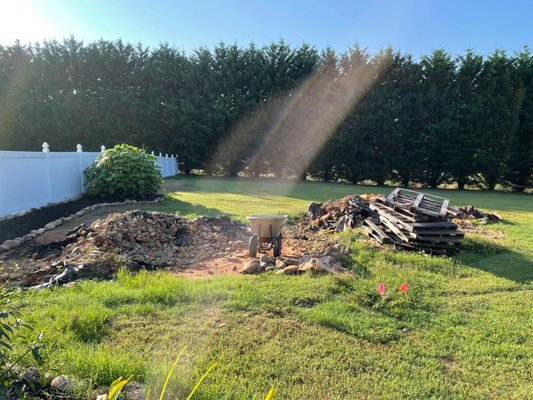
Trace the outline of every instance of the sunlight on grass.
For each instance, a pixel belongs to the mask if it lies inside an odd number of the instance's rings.
[[[433,257],[418,253],[397,251],[390,247],[377,248],[364,242],[360,231],[343,234],[352,251],[342,262],[353,270],[355,276],[310,275],[280,276],[268,273],[256,276],[217,276],[207,279],[186,280],[165,272],[131,275],[121,270],[115,282],[80,281],[70,288],[24,293],[22,305],[46,334],[49,358],[45,367],[74,376],[86,389],[107,385],[122,375],[150,386],[153,399],[160,393],[176,355],[187,347],[165,389],[171,398],[184,398],[210,365],[218,363],[194,396],[198,399],[262,399],[274,385],[277,389],[276,398],[319,399],[368,398],[527,398],[533,389],[530,377],[533,360],[533,212],[532,196],[475,192],[449,192],[449,196],[459,204],[468,204],[499,210],[507,222],[486,226],[504,233],[502,240],[468,234],[463,253],[456,257]],[[182,178],[187,184],[183,190],[168,194],[167,201],[149,207],[190,216],[223,214],[243,220],[250,213],[290,213],[293,217],[304,211],[309,201],[322,201],[352,193],[390,191],[382,188],[302,182],[292,184],[210,178]],[[375,290],[381,282],[386,287],[383,297]],[[408,282],[407,294],[398,289],[403,281]]]

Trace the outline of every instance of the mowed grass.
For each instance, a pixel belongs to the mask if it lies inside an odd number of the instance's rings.
[[[186,349],[167,391],[169,399],[184,398],[199,377],[215,362],[219,362],[194,397],[200,399],[263,399],[271,386],[278,388],[278,399],[416,399],[423,398],[468,399],[533,398],[533,196],[504,193],[437,191],[438,195],[451,198],[455,205],[471,204],[500,212],[507,222],[487,226],[503,232],[506,238],[498,240],[476,236],[467,237],[464,252],[456,258],[434,257],[367,245],[360,231],[342,235],[352,245],[349,261],[355,276],[303,275],[216,276],[206,279],[186,280],[167,273],[130,275],[122,272],[115,282],[78,282],[74,287],[24,294],[21,302],[24,310],[46,334],[48,358],[44,366],[75,377],[88,388],[106,385],[120,376],[130,376],[150,387],[151,398],[157,398],[171,364],[182,348]],[[244,220],[247,214],[286,213],[295,216],[305,211],[308,202],[338,198],[351,193],[387,193],[392,189],[305,182],[278,182],[216,178],[186,178],[178,178],[179,188],[153,209],[189,215],[225,215]],[[405,280],[409,286],[407,294],[400,293],[399,286]],[[375,289],[383,281],[386,294],[381,297]]]

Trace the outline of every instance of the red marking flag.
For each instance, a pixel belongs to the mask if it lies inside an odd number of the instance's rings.
[[[382,296],[384,295],[385,291],[384,283],[380,283],[377,288],[378,293]]]

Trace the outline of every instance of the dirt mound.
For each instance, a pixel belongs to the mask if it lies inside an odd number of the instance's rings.
[[[126,262],[133,262],[154,267],[179,266],[188,265],[207,257],[222,255],[243,246],[249,235],[246,228],[242,223],[233,221],[226,217],[209,218],[199,217],[192,220],[171,214],[135,210],[123,213],[115,213],[95,222],[88,227],[82,225],[68,236],[63,243],[58,243],[61,253],[57,255],[62,259],[71,262],[82,262],[87,256],[105,253],[119,254]],[[49,245],[37,254],[38,258],[48,257],[47,251],[56,249]]]
[[[172,214],[134,210],[123,213],[114,213],[95,221],[89,226],[83,224],[68,232],[64,239],[39,246],[34,244],[18,250],[20,257],[27,253],[25,263],[15,268],[6,267],[6,273],[12,276],[13,285],[23,287],[42,285],[47,286],[66,283],[81,278],[111,279],[121,265],[134,272],[142,268],[150,270],[167,267],[176,271],[217,258],[229,257],[246,249],[250,229],[242,223],[223,217],[210,218],[204,217],[189,219]],[[10,253],[6,253],[5,257],[9,258]],[[59,276],[57,270],[63,271]]]

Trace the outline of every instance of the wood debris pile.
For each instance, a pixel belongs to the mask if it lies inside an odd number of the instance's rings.
[[[352,229],[361,224],[364,219],[375,214],[370,208],[370,201],[378,197],[378,195],[372,194],[364,194],[362,195],[350,195],[338,200],[331,200],[325,203],[311,203],[308,207],[308,211],[310,215],[310,222],[309,226],[311,230],[327,229],[334,230],[337,232],[341,232],[345,230]]]
[[[464,234],[454,222],[449,221],[450,215],[448,211],[449,200],[434,196],[404,189],[397,188],[387,197],[378,197],[370,203],[370,208],[379,216],[366,218],[363,225],[368,235],[382,244],[393,244],[410,249],[422,250],[434,254],[453,254],[458,252]]]

